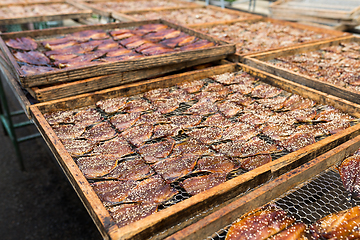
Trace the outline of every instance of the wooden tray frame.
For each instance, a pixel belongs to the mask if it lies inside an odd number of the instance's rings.
[[[194,29],[209,28],[218,25],[230,25],[234,24],[238,22],[246,22],[250,23],[265,22],[287,26],[291,26],[293,28],[313,31],[319,33],[325,33],[333,35],[330,37],[317,40],[314,40],[303,43],[297,43],[293,45],[284,47],[278,47],[272,48],[265,50],[256,52],[240,53],[236,53],[232,56],[231,60],[235,62],[243,62],[245,57],[247,57],[261,53],[264,53],[282,49],[286,49],[292,47],[301,46],[305,44],[309,44],[327,40],[329,40],[351,35],[351,34],[335,30],[323,28],[292,22],[287,21],[264,17],[259,19],[248,19],[228,22],[220,24],[216,23],[212,23],[198,24],[189,25],[187,26]],[[227,41],[228,43],[232,43],[237,44],[236,42],[231,42]]]
[[[255,54],[251,56],[244,58],[244,63],[248,65],[269,73],[276,75],[301,84],[327,93],[356,103],[360,104],[360,94],[342,87],[333,84],[318,80],[314,78],[298,73],[293,72],[289,70],[278,67],[266,62],[268,60],[274,59],[275,57],[292,55],[310,51],[315,51],[323,47],[333,46],[338,44],[341,42],[352,42],[354,41],[360,43],[360,38],[353,36],[346,36],[348,37],[339,38],[335,40],[322,41],[317,43],[294,47],[283,50],[279,50],[270,52]]]
[[[13,70],[16,74],[18,79],[23,87],[31,87],[82,79],[107,75],[116,73],[157,67],[174,64],[179,64],[196,59],[208,59],[217,56],[224,56],[235,53],[235,45],[220,41],[207,35],[174,23],[160,19],[150,20],[134,22],[102,24],[86,26],[63,27],[41,30],[37,30],[9,33],[4,33],[0,34],[0,47],[11,64]],[[176,53],[165,54],[156,56],[148,56],[143,58],[120,61],[112,63],[101,63],[93,66],[81,67],[74,69],[63,69],[47,73],[30,75],[26,76],[17,63],[14,57],[3,40],[20,37],[42,37],[60,35],[76,32],[84,30],[101,29],[109,30],[109,29],[133,27],[151,23],[161,23],[173,28],[194,36],[214,42],[220,45],[204,49],[187,51]]]
[[[59,3],[67,4],[73,7],[75,7],[81,10],[80,12],[64,14],[43,15],[39,16],[23,17],[17,17],[4,19],[0,19],[0,25],[18,24],[29,23],[29,22],[56,21],[67,19],[76,19],[87,18],[91,17],[92,13],[92,11],[80,5],[68,0],[63,0],[65,1],[58,1],[39,3],[35,3],[13,4],[9,4],[0,6],[0,7],[15,6],[28,6],[40,4],[43,5],[49,5]]]
[[[128,83],[136,81],[156,77],[168,73],[199,65],[206,63],[220,60],[226,56],[216,56],[206,59],[204,59],[189,61],[182,64],[174,64],[140,70],[130,71],[123,72],[109,75],[85,79],[76,81],[44,86],[27,88],[32,97],[33,97],[40,102],[48,101],[72,96],[117,86]]]
[[[230,14],[232,14],[245,17],[241,19],[252,19],[263,18],[262,16],[249,13],[230,9],[222,8],[216,6],[210,5],[206,6],[203,6],[191,7],[191,9],[196,8],[206,8],[218,11],[218,12],[222,12]],[[130,15],[133,14],[137,14],[149,12],[153,12],[155,10],[148,9],[150,10],[132,11],[127,13],[127,14],[123,13],[115,12],[112,13],[112,17],[117,20],[126,22],[127,21],[140,21],[140,20]],[[237,21],[240,19],[233,19],[235,20],[225,21],[216,21],[211,23],[214,23],[219,24],[224,23],[228,23],[233,21]],[[172,11],[170,10],[157,10],[154,12],[168,11]],[[185,26],[192,26],[189,24]]]
[[[110,17],[109,18],[113,17],[113,12],[117,12],[126,14],[127,13],[131,13],[135,11],[128,10],[120,11],[114,11],[111,9],[93,6],[90,2],[94,3],[109,2],[116,2],[133,1],[137,1],[135,0],[107,0],[109,1],[103,0],[83,0],[78,3],[89,9],[93,11],[93,13],[106,17]],[[189,5],[185,6],[173,7],[160,7],[152,8],[141,10],[137,10],[136,12],[147,11],[151,10],[152,11],[173,10],[179,9],[183,9],[197,7],[202,6],[192,2],[185,2]],[[174,2],[174,0],[165,0],[169,2]]]
[[[358,150],[360,146],[360,136],[358,136],[333,149],[293,170],[262,186],[250,193],[238,199],[226,206],[194,224],[189,226],[166,238],[168,240],[189,239],[187,240],[205,239],[215,232],[230,224],[246,213],[264,205],[286,193],[297,186],[321,173],[331,167],[335,166],[344,159]]]
[[[84,204],[105,239],[143,239],[151,236],[155,239],[161,239],[195,222],[235,200],[238,195],[256,187],[271,179],[291,170],[328,151],[340,144],[359,135],[360,131],[360,123],[337,134],[328,137],[318,142],[294,152],[233,179],[163,210],[146,218],[123,227],[119,229],[75,163],[43,116],[43,113],[53,110],[65,110],[94,105],[98,100],[110,98],[117,96],[132,96],[153,89],[172,86],[179,82],[202,79],[215,74],[243,70],[258,78],[273,85],[314,100],[321,104],[329,104],[356,117],[360,117],[360,106],[356,104],[323,93],[266,73],[244,65],[233,63],[196,71],[126,85],[93,93],[85,94],[56,101],[51,101],[30,106],[31,115],[37,127],[58,161],[63,170]]]

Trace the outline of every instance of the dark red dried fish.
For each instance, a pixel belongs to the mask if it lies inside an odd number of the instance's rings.
[[[62,140],[65,139],[74,139],[79,137],[85,132],[85,128],[84,126],[72,125],[69,124],[65,125],[52,125],[52,127],[58,138]]]
[[[264,106],[272,110],[281,110],[279,109],[283,108],[283,104],[287,98],[288,97],[282,96],[276,96],[278,97],[262,99],[258,99],[257,102],[258,102]]]
[[[131,189],[137,186],[137,182],[132,180],[127,180],[129,181],[103,181],[95,182],[90,184],[93,188],[95,192],[106,207],[107,206],[112,205],[112,204],[120,202],[127,197],[127,196]]]
[[[149,144],[144,145],[137,149],[137,151],[144,159],[147,163],[154,163],[159,161],[163,158],[165,158],[170,155],[171,152],[174,146],[175,142],[172,138],[168,138],[164,141],[158,142],[157,143]]]
[[[112,126],[109,122],[105,121],[95,125],[89,129],[84,132],[81,137],[82,137],[89,140],[98,141],[103,141],[108,140],[115,137],[117,134],[113,127]]]
[[[230,159],[229,158],[222,155],[213,155],[209,156],[204,156],[200,159],[197,162],[197,166],[196,170],[199,171],[204,171],[214,173],[228,173],[238,168],[240,166],[237,162]]]
[[[135,28],[136,33],[143,33],[143,34],[151,32],[155,32],[168,28],[166,25],[162,24],[146,24],[141,26],[136,29]]]
[[[113,207],[109,209],[110,214],[114,220],[120,228],[129,224],[135,222],[148,216],[156,212],[158,207],[157,204],[151,203],[143,203],[141,204],[123,204],[116,206]]]
[[[306,232],[305,231],[307,227],[306,224],[305,224],[301,222],[298,222],[294,224],[275,235],[268,239],[273,240],[286,240],[295,239],[304,240],[309,239],[305,236],[306,234]]]
[[[202,119],[202,116],[196,115],[176,115],[178,116],[173,116],[168,119],[173,123],[173,124],[182,128],[191,128],[196,126],[199,125]]]
[[[175,190],[168,184],[158,175],[154,175],[140,182],[137,187],[133,188],[126,199],[123,201],[127,202],[150,203],[160,203],[170,199],[179,192]]]
[[[116,129],[120,131],[122,131],[134,125],[140,118],[140,113],[136,112],[135,113],[125,114],[119,114],[114,116],[110,118],[110,123],[115,126]]]
[[[177,37],[171,38],[166,39],[160,42],[162,44],[168,47],[173,48],[177,47],[181,47],[194,42],[195,40],[196,42],[196,38],[195,36],[191,36],[183,32],[181,32]]]
[[[124,48],[120,47],[122,48],[114,49],[106,53],[106,58],[103,59],[107,59],[112,58],[114,59],[118,59],[120,57],[126,56],[131,54],[134,53],[132,50]]]
[[[234,84],[227,87],[233,92],[236,93],[240,93],[244,95],[250,94],[253,91],[254,87],[253,85],[238,84]]]
[[[218,127],[204,127],[202,128],[196,128],[186,132],[187,135],[205,144],[210,144],[220,139],[221,139],[223,133],[223,129]]]
[[[112,114],[122,109],[125,105],[128,98],[126,97],[116,97],[118,98],[114,98],[103,100],[101,100],[96,103],[97,108],[98,107],[106,113],[108,114]]]
[[[272,159],[271,155],[267,154],[265,155],[258,155],[249,157],[239,160],[240,162],[240,167],[245,170],[250,171],[263,165],[272,161]]]
[[[184,176],[193,171],[194,168],[199,157],[199,155],[195,155],[189,154],[190,155],[185,155],[174,157],[168,158],[159,162],[156,163],[152,166],[155,171],[160,175],[168,182],[172,182]]]
[[[293,95],[286,99],[287,100],[283,102],[283,109],[290,110],[296,110],[310,108],[314,106],[315,106],[316,102],[310,99],[306,99],[298,95],[294,94]]]
[[[266,123],[270,115],[266,112],[264,111],[263,113],[251,112],[245,113],[243,114],[237,118],[240,122],[243,122],[254,126],[258,126],[263,124]]]
[[[352,194],[354,196],[360,196],[360,183],[358,179],[359,179],[360,171],[360,155],[354,155],[345,159],[341,164],[338,169],[340,174],[341,179],[346,190]]]
[[[72,157],[78,157],[93,150],[96,145],[96,142],[88,140],[81,140],[67,139],[63,139],[62,142],[65,148]]]
[[[206,153],[209,153],[210,151],[209,147],[195,139],[192,139],[176,144],[173,149],[173,153],[172,156],[177,156],[187,154],[202,155]]]
[[[152,56],[175,52],[176,50],[162,46],[155,46],[157,47],[153,47],[147,48],[141,51],[141,53],[147,56]],[[144,43],[143,45],[145,45]]]
[[[294,133],[295,133],[296,129],[296,127],[295,126],[291,124],[281,123],[267,123],[267,124],[263,126],[262,130],[261,130],[263,134],[275,140],[277,140],[283,137],[289,136]]]
[[[133,33],[133,30],[127,29],[119,29],[117,30],[111,31],[110,34],[113,38],[115,40],[121,40],[135,35],[135,33]]]
[[[207,40],[204,39],[184,46],[179,49],[182,51],[196,50],[203,49],[215,46],[215,43],[211,42]]]
[[[153,107],[149,102],[144,99],[137,99],[135,100],[134,100],[127,102],[124,108],[124,111],[129,113],[140,112],[150,110],[154,109],[153,108]]]
[[[154,127],[150,124],[141,124],[128,129],[121,133],[122,136],[128,141],[132,144],[137,147],[139,147],[144,144],[145,141],[149,140],[152,135]]]
[[[114,155],[118,155],[120,157],[134,153],[134,151],[126,140],[118,136],[108,141],[101,143],[97,146],[94,149],[91,153],[92,154],[98,155],[99,154],[106,155],[110,154]]]
[[[131,159],[123,161],[117,164],[117,165],[109,174],[104,177],[106,179],[129,180],[140,180],[148,177],[154,174],[154,172],[151,167],[144,162],[144,160],[139,157],[134,158],[136,159]]]
[[[119,156],[115,155],[98,155],[96,156],[86,157],[82,157],[77,160],[76,162],[79,168],[82,172],[86,178],[91,179],[98,178],[103,176],[107,174],[116,167],[117,163],[119,159]]]
[[[154,139],[162,137],[175,136],[181,131],[181,127],[178,126],[173,124],[163,124],[159,125],[156,125],[154,128],[154,132],[152,138]]]
[[[95,40],[106,39],[110,37],[104,30],[86,30],[84,31],[76,32],[68,35],[71,37],[71,38],[79,42],[86,42],[90,40]]]
[[[220,173],[214,173],[212,174],[189,178],[180,183],[181,186],[191,195],[195,195],[205,191],[218,185],[225,182],[226,180],[226,174]]]
[[[237,140],[239,141],[235,141],[224,143],[222,143],[217,145],[213,145],[212,147],[214,150],[223,154],[230,157],[238,157],[242,156],[242,148],[245,142],[246,141]]]
[[[245,157],[258,155],[269,154],[275,152],[281,151],[282,149],[277,146],[278,145],[268,143],[261,139],[257,137],[255,137],[244,143],[241,150],[242,154],[241,157]]]
[[[296,133],[279,141],[278,140],[278,144],[286,149],[287,151],[292,152],[300,149],[304,147],[312,144],[315,143],[315,139],[313,135],[308,133]]]
[[[165,39],[175,38],[179,36],[181,32],[180,30],[173,29],[169,28],[166,28],[158,30],[155,32],[149,33],[143,36],[143,38],[150,40],[154,42],[158,42]]]
[[[20,37],[22,38],[10,39],[5,41],[6,45],[12,48],[16,49],[25,50],[27,51],[34,50],[37,48],[37,44],[32,38],[26,37]]]
[[[30,51],[28,52],[18,52],[14,53],[15,58],[19,61],[34,65],[45,65],[50,64],[50,60],[42,53],[37,51]]]

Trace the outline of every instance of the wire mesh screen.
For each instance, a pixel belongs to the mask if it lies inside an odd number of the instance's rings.
[[[301,221],[308,225],[309,225],[326,216],[332,213],[348,209],[352,207],[360,204],[360,199],[351,198],[350,194],[344,188],[337,169],[331,168],[308,181],[289,191],[272,202],[284,210],[290,215],[296,218],[297,221]],[[228,230],[231,225],[228,225],[207,238],[207,240],[220,240],[225,239]]]

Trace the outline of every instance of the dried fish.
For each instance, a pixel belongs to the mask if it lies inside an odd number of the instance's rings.
[[[182,182],[179,184],[191,195],[195,195],[205,191],[218,185],[225,182],[226,180],[226,174],[222,173],[215,173],[211,174],[202,176],[194,177],[186,179]]]
[[[103,177],[105,179],[130,180],[141,180],[150,176],[154,174],[154,172],[152,168],[148,165],[145,162],[142,158],[138,157],[136,157],[136,158],[123,161],[117,164],[117,166],[113,169],[112,169],[110,173]]]

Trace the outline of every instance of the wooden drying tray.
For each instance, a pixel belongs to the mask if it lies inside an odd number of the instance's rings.
[[[115,10],[107,8],[92,5],[95,3],[101,3],[116,2],[118,3],[135,1],[137,0],[83,0],[78,3],[89,9],[93,11],[93,13],[106,17],[112,17],[112,13]],[[197,4],[192,2],[185,2],[187,6],[169,7],[158,7],[147,9],[146,10],[156,11],[167,10],[173,10],[185,8],[199,7],[200,5]],[[134,11],[126,10],[122,10],[124,11],[119,11],[117,12],[124,13],[131,13]],[[176,2],[178,1],[170,0],[164,0],[167,2]],[[136,10],[139,11],[143,11],[141,10]]]
[[[183,229],[169,237],[165,239],[168,240],[189,239],[187,240],[205,239],[213,233],[229,225],[248,212],[264,205],[277,198],[299,185],[335,165],[358,150],[360,146],[360,136],[357,136],[333,149],[316,158],[262,186],[261,187],[246,195],[237,199],[233,202],[201,220]]]
[[[97,77],[90,78],[71,82],[66,82],[57,84],[26,88],[31,95],[33,97],[40,102],[48,101],[86,93],[117,86],[127,83],[159,76],[167,73],[176,71],[199,65],[206,63],[216,61],[225,58],[222,56],[209,57],[211,58],[188,61],[181,64],[174,64],[132,71],[128,71]]]
[[[210,5],[206,6],[191,7],[191,9],[198,8],[206,8],[210,9],[215,10],[218,12],[222,12],[225,14],[233,14],[243,18],[240,19],[250,19],[262,18],[262,16],[234,10],[230,9],[222,8]],[[112,13],[112,17],[120,21],[138,21],[140,20],[134,17],[130,15],[134,14],[139,14],[149,12],[155,12],[172,11],[170,10],[155,10],[157,11],[151,10],[142,10],[140,11],[133,11],[125,13],[114,12]],[[212,23],[219,23],[217,24],[223,23],[227,23],[230,21],[216,21]],[[235,19],[232,21],[236,21],[239,20],[239,19]]]
[[[346,88],[322,81],[316,79],[308,76],[275,66],[267,62],[277,57],[293,55],[306,52],[316,51],[323,47],[327,47],[337,45],[341,42],[356,42],[360,43],[360,38],[353,36],[347,36],[349,37],[339,38],[335,40],[322,41],[322,42],[295,47],[284,49],[286,50],[279,50],[266,53],[261,53],[250,56],[245,58],[244,61],[247,64],[251,66],[270,73],[290,80],[298,83],[318,90],[356,103],[360,104],[360,93],[353,91],[349,90]]]
[[[341,0],[343,1],[329,0],[325,1],[321,0],[313,0],[309,3],[297,0],[278,0],[270,5],[271,11],[284,12],[284,11],[290,15],[294,13],[297,14],[311,16],[316,16],[322,18],[338,19],[349,20],[360,13],[360,3],[355,0]]]
[[[228,22],[220,24],[216,23],[212,23],[198,24],[188,25],[188,27],[199,30],[202,28],[210,28],[219,25],[231,25],[240,22],[254,23],[263,22],[268,22],[285,26],[289,26],[295,29],[299,29],[304,30],[313,31],[317,33],[322,33],[331,35],[330,37],[322,39],[316,40],[312,40],[305,43],[305,44],[314,43],[321,41],[333,39],[350,35],[351,34],[339,31],[302,24],[294,22],[279,20],[271,18],[260,18],[256,19],[249,19],[233,21]],[[231,58],[232,61],[237,62],[243,62],[245,57],[251,56],[255,54],[268,52],[276,50],[285,49],[291,47],[303,45],[304,43],[299,43],[295,43],[295,44],[291,46],[281,47],[276,47],[265,50],[261,50],[257,52],[239,53],[234,54]],[[236,44],[236,42],[231,42]]]
[[[27,17],[27,16],[14,17],[5,19],[1,18],[0,21],[0,25],[18,24],[29,23],[29,22],[56,21],[67,19],[76,19],[87,18],[91,17],[92,11],[76,3],[72,2],[68,0],[60,1],[56,1],[52,2],[34,3],[12,4],[8,4],[5,6],[0,6],[1,7],[17,6],[19,7],[23,6],[42,5],[49,5],[53,4],[58,3],[68,4],[69,6],[77,8],[81,10],[82,11],[77,12],[60,14],[53,14],[51,15],[44,13],[44,15],[35,16],[31,16]]]
[[[70,181],[105,239],[143,239],[153,236],[153,239],[161,239],[197,221],[235,199],[239,195],[301,165],[326,152],[340,144],[359,135],[360,131],[360,123],[337,134],[328,137],[324,139],[239,176],[222,184],[160,211],[150,216],[121,228],[117,226],[77,166],[73,159],[66,150],[42,114],[52,111],[61,110],[68,110],[93,105],[100,100],[122,96],[131,96],[158,88],[170,87],[182,82],[203,79],[212,75],[243,70],[267,83],[314,100],[320,104],[329,104],[356,117],[360,117],[360,106],[356,104],[323,93],[266,73],[247,66],[233,63],[196,71],[125,85],[111,89],[101,91],[38,104],[30,106],[30,110],[33,120]]]
[[[209,59],[210,62],[212,57],[220,56],[224,57],[235,52],[235,45],[220,41],[200,32],[160,19],[151,20],[135,22],[102,24],[86,26],[64,27],[41,30],[37,30],[9,33],[4,33],[0,34],[0,47],[11,64],[12,69],[23,87],[31,87],[71,81],[75,80],[101,76],[117,73],[137,70],[141,70],[174,64],[182,64],[188,61]],[[40,74],[26,75],[21,69],[10,50],[6,45],[4,41],[8,39],[23,37],[28,37],[40,39],[59,36],[63,36],[67,34],[87,30],[96,30],[100,29],[107,30],[111,30],[119,28],[127,28],[136,27],[147,24],[153,24],[158,23],[164,24],[172,28],[180,30],[190,35],[217,43],[219,45],[210,48],[173,53],[127,60],[108,63],[100,63],[96,65],[89,66],[70,69],[66,68],[50,72]]]

